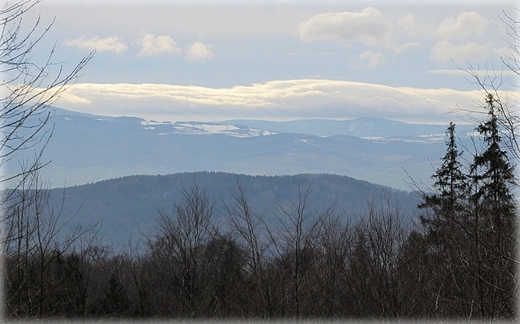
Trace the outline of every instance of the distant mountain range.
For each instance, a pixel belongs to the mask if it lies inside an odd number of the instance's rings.
[[[447,125],[427,125],[409,124],[377,118],[362,118],[341,121],[331,120],[302,120],[287,122],[274,122],[250,120],[233,120],[216,123],[202,122],[155,122],[133,117],[115,117],[90,115],[56,108],[51,121],[54,126],[53,135],[45,150],[43,160],[52,162],[42,170],[42,177],[50,180],[52,186],[78,185],[117,177],[141,174],[151,175],[201,171],[216,171],[254,175],[292,175],[306,173],[338,174],[402,189],[408,189],[406,182],[410,176],[417,181],[428,181],[435,168],[435,164],[445,153],[444,134]],[[457,130],[462,142],[468,142],[467,134],[475,128],[471,125],[461,125]],[[29,151],[22,153],[19,158],[31,158],[33,153]]]
[[[313,185],[312,207],[319,209],[336,202],[338,212],[346,218],[364,213],[370,198],[385,196],[399,202],[405,212],[416,218],[417,197],[412,193],[391,188],[410,190],[406,181],[428,182],[439,160],[445,153],[445,126],[409,124],[377,118],[362,118],[341,121],[331,120],[303,120],[287,122],[274,122],[251,120],[234,120],[219,122],[190,121],[173,123],[150,121],[134,117],[112,117],[78,113],[56,108],[48,128],[53,127],[52,136],[44,151],[43,161],[52,161],[40,171],[43,179],[51,181],[51,187],[68,187],[52,189],[50,207],[59,210],[65,193],[64,217],[76,214],[73,224],[78,223],[85,226],[91,222],[102,222],[101,233],[108,238],[108,243],[123,246],[141,230],[153,230],[160,209],[168,210],[181,196],[181,189],[196,182],[207,188],[208,194],[218,202],[229,201],[238,181],[243,184],[249,194],[251,206],[255,211],[273,216],[279,207],[297,203],[297,183]],[[474,125],[464,125],[457,128],[462,148],[470,143],[468,135],[474,131]],[[32,158],[34,153],[29,150],[20,153],[18,159]],[[6,167],[16,167],[18,161],[11,161]]]
[[[277,132],[306,134],[322,136],[345,135],[371,139],[382,139],[387,138],[395,140],[404,140],[413,138],[417,141],[427,141],[438,140],[444,137],[447,125],[409,124],[380,118],[368,117],[363,117],[350,120],[323,120],[317,119],[301,120],[282,122],[277,122],[257,120],[233,120],[223,121],[222,123],[234,125],[241,125],[254,128],[258,128]],[[470,125],[461,125],[457,127],[460,134],[466,134],[473,131],[476,126]]]

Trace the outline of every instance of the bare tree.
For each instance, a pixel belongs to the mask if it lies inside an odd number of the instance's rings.
[[[505,78],[502,72],[490,71],[481,71],[479,66],[470,65],[466,70],[470,78],[469,82],[476,84],[483,90],[485,98],[493,98],[494,106],[501,137],[511,153],[517,160],[520,159],[520,143],[518,139],[518,128],[520,125],[520,117],[517,110],[518,98],[509,98],[507,92],[500,90],[506,82],[510,82],[509,79]],[[468,118],[473,122],[479,123],[482,119],[474,116],[484,115],[488,114],[487,107],[482,107],[486,109],[474,110],[464,110]],[[518,70],[513,70],[513,72],[518,73]]]
[[[159,298],[158,303],[164,304],[160,312],[164,314],[197,317],[204,315],[209,311],[212,294],[207,291],[211,286],[209,281],[212,264],[205,257],[205,251],[207,246],[217,235],[213,222],[214,203],[208,196],[206,190],[195,183],[191,188],[183,190],[181,200],[175,203],[171,212],[162,210],[159,213],[158,230],[155,236],[150,238],[148,244],[152,259],[156,260],[157,267],[156,271],[160,274],[164,274],[162,279],[157,278],[158,287],[155,295]]]
[[[318,272],[313,276],[318,286],[318,294],[319,298],[314,305],[314,310],[317,316],[328,318],[338,318],[349,316],[349,312],[352,307],[352,302],[353,298],[348,294],[347,284],[349,280],[347,273],[347,257],[353,244],[353,232],[347,215],[335,215],[331,209],[328,214],[320,220],[320,235],[318,243],[318,254],[317,252]]]
[[[279,303],[282,316],[300,318],[308,315],[312,310],[312,292],[316,283],[312,278],[316,264],[316,256],[321,227],[321,219],[327,214],[328,209],[323,213],[313,207],[311,203],[312,183],[304,187],[295,179],[298,197],[296,203],[278,206],[280,211],[276,216],[278,228],[267,228],[272,246],[272,264],[278,276],[277,281]]]
[[[382,195],[367,201],[367,208],[365,213],[356,225],[354,231],[353,245],[348,255],[347,287],[353,299],[352,315],[357,316],[396,318],[401,316],[402,305],[400,301],[400,284],[397,278],[396,271],[398,263],[399,250],[404,241],[406,230],[402,223],[403,217],[399,203],[386,196]]]
[[[487,65],[485,70],[481,72],[480,65],[470,65],[467,69],[461,69],[468,73],[469,77],[469,82],[477,85],[486,93],[483,97],[487,98],[492,96],[495,106],[497,120],[501,130],[501,135],[513,156],[518,160],[520,159],[520,142],[518,139],[518,128],[520,125],[520,116],[518,112],[518,103],[519,98],[509,98],[507,93],[501,90],[505,83],[517,87],[519,85],[504,76],[503,69],[499,72],[493,70],[488,72]],[[505,54],[501,58],[506,70],[513,72],[516,76],[520,76],[520,22],[504,11],[505,18],[503,20],[506,30],[507,41],[511,50],[511,54]],[[467,112],[470,116],[477,114],[486,114],[487,110],[472,110]],[[478,119],[472,118],[478,122],[481,122]]]
[[[247,193],[242,184],[237,179],[237,190],[232,193],[233,199],[230,203],[221,198],[224,209],[223,214],[226,215],[230,228],[231,233],[236,237],[238,242],[248,254],[246,270],[251,284],[246,296],[251,313],[255,316],[262,317],[274,317],[273,295],[272,288],[269,284],[266,274],[266,265],[268,262],[266,252],[270,247],[266,234],[265,213],[256,214],[249,205]]]
[[[504,12],[506,18],[504,22],[506,26],[506,32],[509,37],[509,44],[513,54],[511,56],[505,55],[502,60],[507,68],[518,76],[520,76],[520,32],[519,28],[520,22]],[[508,138],[511,146],[512,152],[517,159],[520,159],[520,144],[517,137],[518,131],[518,127],[520,124],[520,116],[517,111],[514,114],[510,107],[505,107],[499,100],[497,107],[500,112],[500,114],[503,118],[499,120],[503,128],[507,130],[509,134]],[[518,97],[515,103],[518,104]]]
[[[1,241],[5,258],[11,260],[14,252],[18,271],[16,278],[23,281],[13,286],[11,273],[2,273],[3,283],[7,280],[8,300],[8,305],[17,299],[19,308],[9,310],[14,314],[31,314],[36,312],[42,315],[47,302],[45,289],[49,286],[42,275],[47,274],[55,258],[51,256],[53,249],[65,250],[78,238],[79,232],[67,238],[63,236],[61,212],[48,210],[48,196],[41,187],[38,171],[47,163],[42,162],[42,151],[54,131],[49,123],[52,113],[49,108],[71,84],[75,82],[81,70],[93,56],[93,51],[67,72],[62,65],[54,63],[52,59],[54,48],[50,49],[46,58],[40,64],[34,59],[35,53],[40,50],[41,42],[54,23],[40,29],[40,18],[27,30],[23,19],[26,12],[34,7],[40,1],[22,0],[12,4],[6,3],[0,10],[0,73],[3,77],[0,83],[0,187],[9,184],[12,190],[2,191],[0,198],[0,212],[2,216],[3,230]],[[28,282],[28,277],[37,278],[33,275],[26,277],[28,269],[38,269],[40,275],[39,284]],[[35,149],[34,159],[20,160],[18,152]],[[5,165],[9,162],[13,165],[19,164],[20,168],[8,170]]]
[[[64,287],[72,272],[80,270],[63,267],[65,260],[71,260],[69,255],[76,254],[80,263],[79,254],[74,251],[81,249],[87,249],[96,239],[96,223],[84,228],[72,224],[73,215],[66,217],[62,212],[61,208],[55,209],[49,205],[49,196],[50,192],[42,182],[37,173],[31,173],[30,182],[25,181],[21,184],[29,188],[21,187],[13,198],[16,202],[6,212],[6,220],[3,225],[4,235],[2,239],[2,253],[5,259],[5,266],[2,280],[5,284],[5,299],[8,315],[15,317],[49,316],[57,312],[72,311],[76,312],[77,308],[66,306],[70,301],[58,297],[58,292]],[[64,298],[77,298],[78,294],[69,292]],[[77,281],[75,289],[79,287]]]
[[[40,31],[40,19],[36,21],[29,32],[24,33],[23,17],[26,12],[34,7],[40,1],[23,0],[12,4],[6,3],[0,10],[0,74],[4,77],[0,84],[0,148],[0,167],[3,171],[0,175],[0,185],[9,182],[14,189],[32,173],[38,171],[44,164],[41,160],[41,143],[44,147],[52,133],[52,128],[47,127],[53,112],[48,107],[54,103],[67,88],[77,80],[80,72],[93,56],[93,51],[67,73],[62,65],[56,64],[52,61],[54,48],[50,50],[47,59],[40,65],[34,59],[34,53],[40,50],[38,46],[53,24],[45,27]],[[11,160],[16,161],[17,153],[32,148],[38,148],[33,161],[25,161],[21,170],[5,170],[4,166]]]

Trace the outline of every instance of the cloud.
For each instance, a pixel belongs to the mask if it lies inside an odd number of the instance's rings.
[[[332,12],[328,13],[318,14],[300,24],[299,29],[299,35],[301,40],[306,41],[338,40],[343,41],[358,41],[370,45],[375,45],[385,43],[389,34],[390,24],[383,16],[380,11],[374,8],[369,7],[360,12],[342,12],[336,13]]]
[[[397,21],[396,27],[402,32],[412,37],[419,38],[426,37],[430,37],[434,30],[434,27],[425,23],[424,21],[420,19],[415,15],[412,14],[408,14],[403,17]]]
[[[187,58],[194,61],[197,60],[201,60],[210,59],[214,57],[214,53],[209,49],[213,46],[211,45],[206,45],[200,42],[196,42],[188,46],[187,51]]]
[[[461,91],[449,89],[430,89],[403,87],[394,87],[377,84],[323,79],[296,79],[292,80],[271,81],[244,86],[221,88],[159,84],[76,84],[70,87],[67,92],[74,101],[70,102],[65,97],[55,105],[59,107],[102,115],[120,116],[124,115],[156,120],[188,120],[215,121],[236,118],[253,118],[273,120],[291,120],[305,118],[332,118],[341,119],[368,116],[374,116],[411,122],[446,123],[457,118],[455,114],[447,114],[464,109],[479,108],[485,95],[481,90]]]
[[[452,18],[448,18],[441,23],[437,30],[437,36],[442,39],[449,40],[466,38],[475,35],[481,35],[489,24],[488,20],[479,13],[475,12],[463,12],[458,15],[456,19]]]
[[[460,62],[474,61],[478,61],[483,59],[487,57],[491,52],[491,45],[484,45],[474,42],[466,43],[461,45],[457,45],[445,40],[439,42],[434,45],[433,51],[431,57],[432,60],[442,63],[447,63],[451,61]]]
[[[111,36],[106,38],[102,38],[99,36],[93,36],[83,35],[78,38],[74,39],[68,39],[64,41],[64,44],[71,47],[76,47],[80,49],[84,49],[91,50],[95,49],[98,52],[114,52],[120,54],[124,53],[127,49],[127,45],[120,40],[118,36]]]
[[[384,58],[382,54],[370,50],[364,52],[360,55],[360,59],[363,60],[368,60],[368,68],[374,68],[384,63]]]
[[[181,52],[181,50],[173,39],[168,36],[158,36],[154,34],[146,33],[142,33],[137,41],[137,42],[142,48],[138,55],[139,57],[146,56],[151,56],[163,54],[176,54]]]
[[[517,55],[517,52],[510,46],[501,46],[503,47],[494,48],[493,51],[496,54],[505,59],[507,59],[516,60],[514,59]]]
[[[409,42],[402,44],[397,44],[392,39],[394,26],[389,20],[385,19],[380,11],[372,7],[368,7],[360,12],[341,12],[337,13],[331,12],[316,15],[307,20],[300,23],[299,30],[300,41],[330,41],[359,42],[371,46],[383,46],[396,53],[401,53],[411,48],[420,47],[419,43]],[[403,28],[410,28],[411,18],[405,20]]]
[[[413,42],[409,42],[401,44],[391,43],[390,42],[386,45],[389,50],[391,50],[397,54],[402,53],[412,48],[420,48],[421,46],[421,44]]]

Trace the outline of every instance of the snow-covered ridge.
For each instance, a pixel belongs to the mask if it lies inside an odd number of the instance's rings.
[[[173,123],[169,122],[164,122],[160,123],[152,120],[153,121],[141,121],[141,125],[143,125],[145,129],[157,131],[159,135],[181,134],[200,135],[222,134],[228,136],[239,137],[243,138],[247,137],[266,136],[277,134],[275,132],[242,126],[215,123],[195,122],[177,122]]]
[[[434,143],[443,143],[446,139],[445,129],[443,125],[409,124],[381,119],[367,118],[361,118],[343,121],[333,120],[306,120],[283,122],[276,122],[249,120],[230,120],[218,122],[211,122],[189,121],[179,122],[147,120],[141,118],[124,116],[118,117],[101,116],[70,112],[58,108],[55,113],[66,123],[70,124],[76,122],[82,123],[87,121],[115,125],[119,128],[123,125],[128,125],[127,130],[133,129],[135,131],[137,127],[151,135],[164,136],[179,134],[184,135],[221,135],[240,138],[259,137],[285,133],[310,135],[324,138],[338,136],[352,136],[373,142],[384,143],[402,142],[427,144]],[[460,125],[457,132],[464,137],[478,137],[474,132],[475,125]]]
[[[381,137],[382,136],[364,137],[360,138],[377,142],[389,142],[396,141],[400,142],[417,143],[424,143],[424,144],[443,141],[446,139],[445,134],[425,134],[427,135],[407,136]]]

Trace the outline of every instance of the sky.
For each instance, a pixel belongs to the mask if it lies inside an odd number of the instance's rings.
[[[53,48],[53,74],[61,65],[69,72],[80,59],[95,49],[95,56],[81,72],[81,77],[53,105],[70,110],[107,116],[134,116],[157,121],[219,121],[233,119],[291,120],[312,118],[345,119],[368,116],[418,123],[434,123],[463,122],[462,111],[481,109],[485,95],[465,69],[476,68],[482,77],[503,73],[496,81],[502,94],[513,106],[518,95],[514,74],[504,68],[503,59],[513,56],[506,31],[507,15],[518,17],[514,1],[197,1],[69,1],[45,0],[24,13],[23,26],[27,31],[40,16],[39,31],[46,25],[53,24],[33,53],[36,61],[43,62]]]

